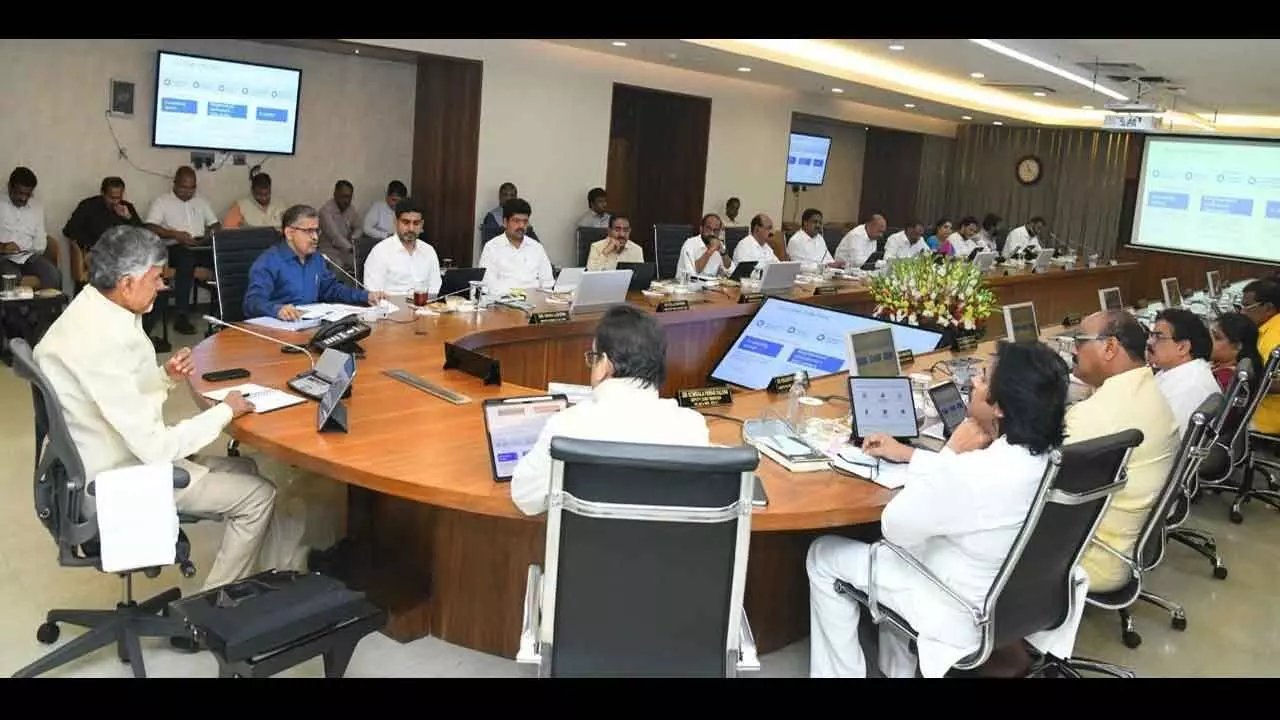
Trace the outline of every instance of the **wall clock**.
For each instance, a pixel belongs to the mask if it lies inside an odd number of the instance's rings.
[[[1016,176],[1019,182],[1024,185],[1032,185],[1036,183],[1041,179],[1042,173],[1042,161],[1036,156],[1032,155],[1028,155],[1018,161],[1016,167]]]

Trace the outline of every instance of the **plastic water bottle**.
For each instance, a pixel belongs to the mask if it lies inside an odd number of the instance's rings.
[[[789,391],[787,411],[787,422],[797,434],[803,431],[801,424],[803,420],[803,405],[800,399],[806,397],[809,382],[807,373],[803,371],[796,371],[793,376],[793,380]]]

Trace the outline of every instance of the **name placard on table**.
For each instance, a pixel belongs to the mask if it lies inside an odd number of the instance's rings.
[[[834,285],[828,285],[824,286],[819,286],[814,288],[813,296],[824,296],[837,294],[839,288]]]
[[[677,402],[680,407],[691,408],[699,408],[732,405],[732,391],[728,386],[698,388],[677,390],[676,395]]]
[[[761,303],[765,297],[763,293],[757,292],[750,293],[744,293],[740,294],[737,304]]]
[[[973,352],[978,347],[978,339],[976,335],[967,335],[965,336],[957,337],[954,342],[954,347],[956,352]]]
[[[898,351],[899,364],[902,366],[911,365],[914,361],[914,352],[909,349],[906,349]]]
[[[551,310],[531,313],[529,319],[529,325],[546,324],[564,322],[568,322],[571,318],[568,310]]]
[[[667,312],[681,311],[688,310],[690,306],[688,300],[683,299],[681,300],[669,300],[658,303],[656,307],[656,312],[660,313]]]
[[[771,379],[767,387],[767,392],[773,394],[783,394],[789,392],[794,382],[794,374],[784,374]]]

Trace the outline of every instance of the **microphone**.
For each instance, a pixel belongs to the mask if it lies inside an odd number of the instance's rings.
[[[315,360],[311,353],[303,347],[276,339],[221,320],[208,315],[203,315],[204,320],[212,325],[228,328],[256,337],[287,348],[290,348],[307,356],[310,362],[312,371],[315,371]]]
[[[349,279],[356,283],[357,286],[369,292],[369,289],[362,283],[349,273],[339,264],[334,261],[326,254],[320,253],[323,259]]]

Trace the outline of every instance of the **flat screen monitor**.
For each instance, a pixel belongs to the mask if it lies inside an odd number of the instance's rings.
[[[1035,312],[1034,304],[1030,302],[1006,305],[1003,309],[1007,339],[1013,342],[1038,342],[1040,335],[1039,327]]]
[[[907,325],[895,323],[826,307],[771,296],[765,298],[757,311],[711,372],[711,380],[757,390],[765,388],[773,377],[806,371],[812,379],[847,370],[847,335],[852,332],[890,327],[896,349],[912,351],[917,356],[937,350],[942,339],[942,333]]]
[[[1098,290],[1100,305],[1102,311],[1122,310],[1123,306],[1121,292],[1118,287],[1112,287]]]
[[[297,120],[300,92],[301,70],[169,52],[159,50],[157,60],[152,142],[155,147],[207,149],[251,153],[291,155],[296,154]]]
[[[1178,279],[1175,277],[1161,279],[1161,284],[1164,303],[1166,308],[1177,308],[1182,306],[1183,300]]]
[[[820,186],[824,183],[831,143],[831,137],[791,132],[790,137],[787,162],[786,183],[791,185],[812,186]]]

